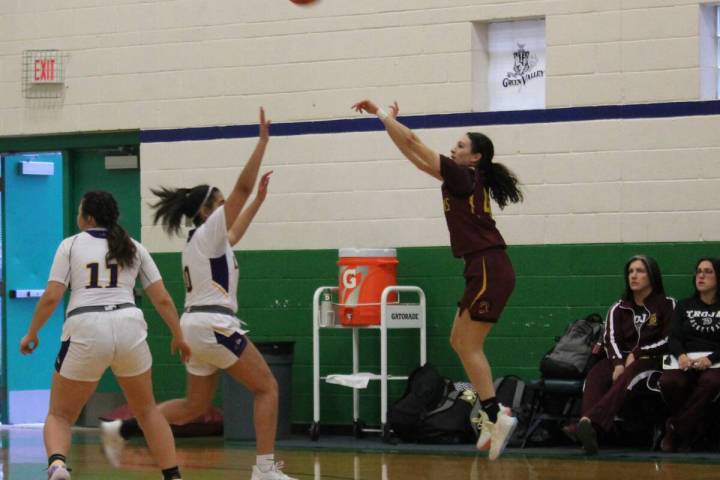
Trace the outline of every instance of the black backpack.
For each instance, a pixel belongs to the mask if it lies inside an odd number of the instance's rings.
[[[603,319],[599,314],[593,313],[582,319],[577,320],[568,326],[564,334],[560,337],[556,338],[556,342],[552,349],[542,358],[540,365],[540,370],[544,378],[569,379],[580,379],[585,377],[593,361],[593,348],[601,338],[603,333]]]
[[[449,384],[445,394],[437,408],[426,413],[420,424],[417,441],[421,443],[448,444],[474,443],[477,439],[477,434],[471,422],[474,405],[480,405],[476,395],[472,390],[457,389],[453,384]]]
[[[521,409],[524,405],[526,384],[521,378],[514,375],[507,375],[496,379],[493,383],[495,391],[495,396],[497,401],[504,406],[509,407],[514,413]]]
[[[522,445],[528,428],[531,414],[531,408],[533,391],[526,387],[525,382],[519,377],[515,375],[508,375],[494,379],[494,383],[495,395],[498,402],[506,407],[510,407],[512,411],[512,415],[517,419],[518,424],[513,435],[508,441],[508,445],[512,447],[517,447]]]
[[[421,423],[428,413],[436,409],[448,391],[449,380],[441,376],[431,364],[427,363],[410,372],[404,395],[389,407],[387,415],[387,420],[395,434],[405,441],[413,442],[418,440]]]

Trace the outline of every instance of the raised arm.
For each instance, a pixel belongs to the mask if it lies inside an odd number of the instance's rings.
[[[269,129],[270,121],[266,120],[264,110],[261,106],[259,121],[259,134],[258,141],[254,150],[239,176],[235,184],[233,189],[227,197],[224,206],[226,225],[232,225],[235,221],[253,190],[261,163],[269,140]]]
[[[21,340],[20,345],[20,350],[22,354],[30,354],[39,346],[38,334],[41,329],[55,310],[62,299],[66,288],[64,284],[56,281],[49,281],[44,292],[37,303],[30,325],[26,334]]]
[[[440,158],[438,153],[426,146],[418,136],[413,131],[402,124],[396,118],[400,110],[396,101],[391,105],[389,114],[380,108],[371,100],[363,100],[352,106],[358,112],[366,112],[377,115],[384,125],[388,134],[393,142],[405,157],[409,160],[419,169],[440,180],[442,180],[440,169]]]
[[[259,210],[266,197],[270,176],[274,172],[270,171],[262,176],[258,186],[258,191],[254,200],[238,216],[228,232],[228,240],[231,245],[235,245],[244,235],[253,219]]]

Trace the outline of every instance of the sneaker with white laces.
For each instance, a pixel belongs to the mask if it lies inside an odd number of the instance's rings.
[[[70,474],[66,466],[66,465],[55,464],[50,466],[47,471],[48,475],[48,480],[70,480],[71,478]]]
[[[125,445],[125,441],[120,433],[120,428],[122,424],[121,419],[108,422],[101,422],[100,426],[102,446],[104,453],[110,464],[116,468],[120,466],[122,453]]]
[[[481,451],[490,449],[491,433],[493,426],[485,412],[481,410],[478,417],[472,421],[479,423],[480,433],[476,444],[476,448]],[[505,413],[506,415],[511,416],[512,412],[510,408],[499,404],[500,411]]]
[[[267,472],[263,471],[256,465],[253,466],[251,480],[298,480],[293,477],[291,477],[282,472],[283,464],[282,462],[275,462]]]
[[[494,423],[490,429],[491,437],[490,444],[490,448],[488,456],[489,460],[496,460],[503,452],[514,431],[517,426],[518,422],[516,418],[509,415],[501,410],[498,414],[497,420]]]

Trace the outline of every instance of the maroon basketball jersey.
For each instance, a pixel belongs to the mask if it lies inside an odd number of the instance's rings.
[[[506,244],[496,226],[492,215],[489,192],[485,185],[484,176],[481,172],[471,168],[458,165],[450,158],[440,155],[440,172],[444,181],[442,185],[443,206],[450,235],[451,248],[454,256],[459,257],[475,252],[497,247],[505,248]]]

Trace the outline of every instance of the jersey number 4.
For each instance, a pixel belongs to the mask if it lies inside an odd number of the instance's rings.
[[[90,277],[89,282],[86,286],[86,288],[116,288],[118,285],[118,274],[119,268],[118,264],[106,264],[106,266],[110,272],[110,279],[108,284],[103,287],[99,286],[99,274],[100,264],[96,262],[86,264],[86,267],[89,271]]]

